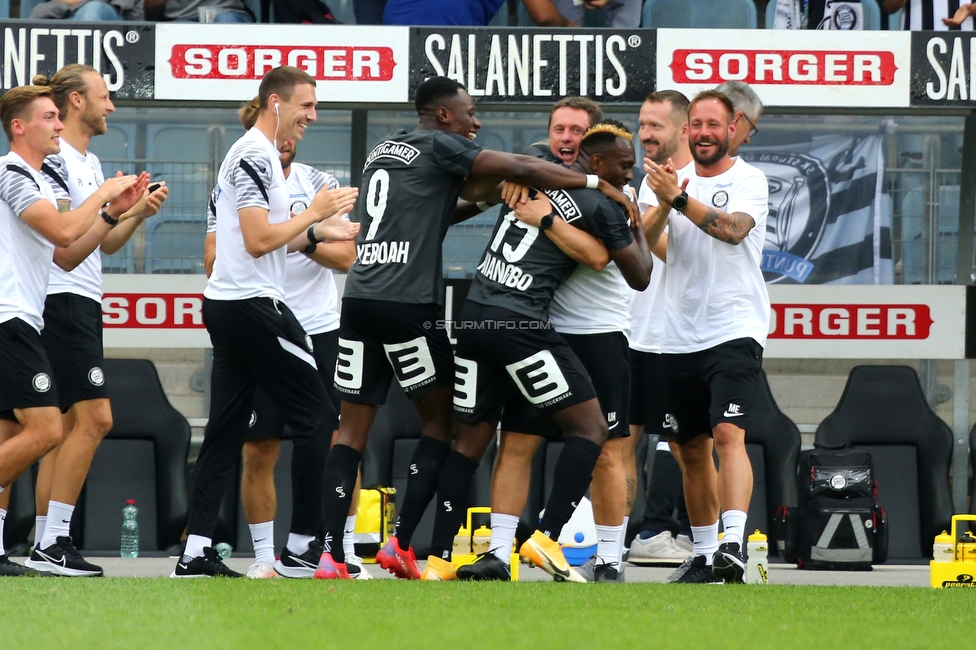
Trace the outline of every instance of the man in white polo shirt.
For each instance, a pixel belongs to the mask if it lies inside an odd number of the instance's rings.
[[[752,469],[745,449],[745,433],[755,394],[768,327],[769,300],[760,267],[768,205],[768,189],[765,175],[739,158],[730,158],[729,147],[738,126],[732,101],[715,90],[698,93],[689,106],[689,140],[694,163],[677,173],[671,164],[661,166],[646,158],[647,183],[652,187],[660,203],[651,223],[652,238],[669,224],[667,251],[668,271],[665,286],[665,332],[661,348],[663,370],[668,379],[664,389],[673,446],[684,472],[685,496],[693,533],[694,554],[669,579],[678,582],[740,582],[745,571],[744,528],[753,485]],[[718,544],[718,521],[720,506],[725,535],[722,545]],[[713,440],[721,470],[716,472],[712,456]]]

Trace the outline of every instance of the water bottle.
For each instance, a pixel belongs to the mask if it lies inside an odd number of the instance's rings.
[[[455,555],[471,555],[471,532],[467,527],[462,525],[454,539],[452,554]]]
[[[489,552],[491,536],[491,530],[487,527],[482,525],[472,533],[471,542],[472,554],[477,555]]]
[[[130,499],[125,503],[127,504],[123,509],[123,519],[121,535],[121,557],[126,558],[137,558],[139,553],[139,529],[137,519],[138,510],[135,505],[135,500]]]
[[[938,562],[952,562],[954,558],[955,546],[952,536],[946,531],[941,531],[943,532],[935,537],[933,548],[933,561]]]
[[[767,536],[758,530],[748,536],[748,555],[745,579],[745,583],[750,584],[767,584],[768,580],[767,567],[767,561],[768,545]]]
[[[218,555],[223,559],[230,557],[233,551],[233,547],[229,544],[225,542],[217,543],[214,549]]]

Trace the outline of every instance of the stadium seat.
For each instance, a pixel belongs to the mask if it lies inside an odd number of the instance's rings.
[[[602,8],[595,10],[587,11],[585,15],[583,27],[588,28],[607,28],[605,12]],[[517,21],[517,26],[524,27],[535,27],[536,25],[532,20],[526,8],[523,3],[519,0],[516,13]]]
[[[489,27],[509,27],[509,17],[510,13],[509,8],[509,4],[506,0],[499,9],[498,11],[488,24]]]
[[[765,372],[761,371],[760,378],[752,413],[746,435],[746,444],[753,470],[754,486],[746,527],[748,533],[757,529],[769,535],[776,511],[781,506],[797,506],[797,498],[795,477],[801,442],[800,430],[779,408],[771,392]],[[770,555],[776,555],[776,547],[770,547]]]
[[[327,4],[331,10],[334,18],[343,24],[356,24],[353,0],[328,0]]]
[[[104,359],[104,370],[113,412],[114,426],[95,454],[72,524],[72,532],[80,549],[103,551],[119,551],[122,510],[127,499],[135,499],[139,514],[141,551],[168,551],[179,545],[188,512],[188,497],[186,481],[186,466],[191,434],[188,422],[167,400],[154,365],[151,361],[138,359]]]
[[[815,442],[829,446],[849,446],[871,453],[878,486],[879,504],[886,509],[890,534],[889,561],[931,558],[934,536],[949,526],[952,510],[949,482],[949,472],[952,448],[952,430],[929,408],[914,370],[906,366],[858,366],[852,369],[843,393],[835,409],[817,428]]]
[[[753,29],[757,27],[757,16],[756,7],[752,0],[727,0],[718,11],[713,3],[699,2],[695,0],[647,0],[644,4],[642,12],[642,27],[649,28],[711,28],[734,29]]]
[[[45,0],[21,0],[19,4],[20,4],[20,16],[23,20],[29,17],[30,12],[38,5]]]

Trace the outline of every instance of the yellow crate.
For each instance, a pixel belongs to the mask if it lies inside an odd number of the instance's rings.
[[[930,561],[930,583],[933,588],[976,588],[976,544],[959,544],[957,521],[976,521],[976,515],[953,515],[951,525],[951,535],[955,547],[954,560],[950,562]]]
[[[473,528],[472,516],[476,514],[491,514],[491,507],[470,507],[467,512],[466,525],[459,529],[459,535],[464,534],[468,536],[467,547],[470,551],[472,547],[471,540]],[[470,564],[477,560],[478,555],[473,553],[463,554],[453,553],[452,558],[455,565],[459,567],[463,565]],[[511,580],[517,582],[519,573],[519,554],[513,550],[510,558]]]

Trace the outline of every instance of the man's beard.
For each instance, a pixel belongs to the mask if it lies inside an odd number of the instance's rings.
[[[90,131],[92,135],[101,135],[107,133],[107,125],[104,116],[97,114],[93,111],[84,111],[81,121]]]
[[[696,163],[705,166],[713,165],[723,158],[729,152],[730,141],[728,137],[713,142],[709,139],[701,138],[692,144],[691,149],[692,156]],[[709,157],[705,158],[698,153],[697,144],[704,141],[714,144],[714,153]]]
[[[672,141],[665,143],[655,140],[654,141],[659,145],[653,161],[657,164],[662,165],[666,164],[669,158],[673,157],[679,145],[678,139],[676,136]]]

